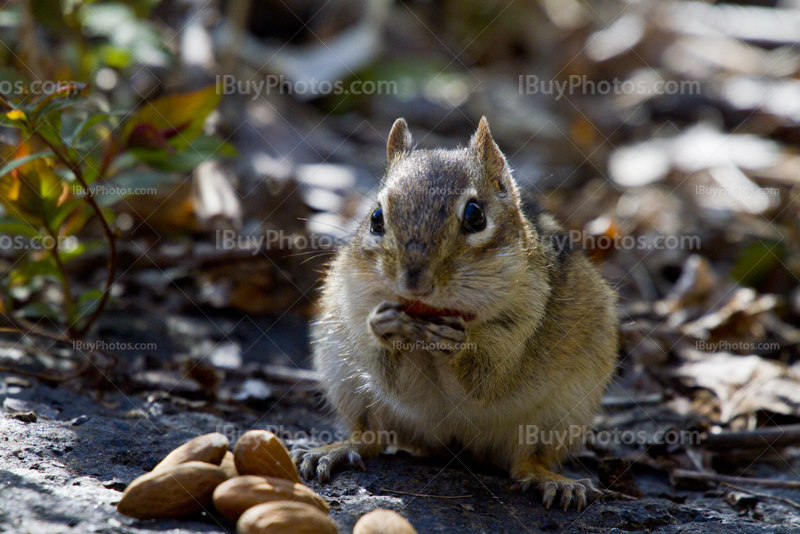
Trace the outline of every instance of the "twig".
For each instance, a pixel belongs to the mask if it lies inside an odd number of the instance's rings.
[[[65,334],[58,335],[44,329],[37,324],[20,317],[12,318],[6,316],[5,321],[13,326],[9,328],[5,327],[0,327],[0,332],[5,332],[20,333],[24,335],[31,334],[50,339],[69,343],[72,340]]]
[[[73,351],[76,351],[83,356],[83,363],[73,370],[60,375],[52,375],[6,366],[0,366],[0,372],[12,373],[35,378],[42,380],[54,382],[63,382],[81,375],[93,366],[102,372],[105,369],[110,369],[117,366],[119,359],[117,355],[109,351],[94,349],[88,349],[85,351],[74,346],[74,342],[64,336],[59,336],[43,331],[27,331],[17,328],[0,327],[0,332],[5,332],[18,334],[24,337],[34,335],[62,343],[71,343]],[[92,355],[101,355],[110,361],[101,368],[96,365],[92,359]]]
[[[247,20],[250,12],[251,0],[233,0],[228,3],[226,11],[226,17],[229,22],[230,28],[229,38],[222,46],[221,60],[220,64],[228,66],[232,72],[236,65],[237,59],[237,51],[240,50],[242,37],[246,30]]]
[[[408,492],[404,492],[395,490],[391,490],[386,488],[381,488],[381,491],[396,494],[415,497],[438,498],[441,499],[454,499],[471,498],[473,495],[449,496],[444,496],[429,494],[416,494]]]
[[[800,481],[792,480],[787,481],[781,480],[757,478],[728,476],[714,473],[703,473],[681,469],[676,469],[671,473],[675,479],[695,480],[729,484],[735,483],[787,489],[800,489]]]
[[[89,369],[91,364],[86,358],[83,364],[79,365],[77,369],[60,375],[49,374],[45,372],[38,372],[5,366],[0,366],[0,372],[15,374],[26,376],[45,382],[65,382],[81,375]]]
[[[30,371],[13,367],[0,365],[0,372],[11,373],[34,378],[45,381],[56,382],[64,382],[81,375],[90,367],[91,361],[89,357],[84,354],[83,363],[78,365],[76,369],[59,375],[55,375],[42,372]],[[36,332],[32,334],[58,342],[71,343],[71,339],[44,332]],[[30,331],[26,331],[16,328],[1,327],[0,332],[6,332],[18,334],[27,337],[33,333]]]
[[[22,46],[27,55],[26,62],[24,64],[35,77],[41,81],[45,77],[40,60],[41,56],[37,42],[35,32],[35,18],[33,14],[30,0],[26,0],[21,3],[21,22],[19,26]]]
[[[599,494],[598,498],[603,499],[603,502],[605,502],[605,497],[611,497],[618,501],[631,501],[638,500],[638,498],[627,494],[606,488],[599,489]]]
[[[48,223],[45,227],[49,235],[53,238],[54,242],[53,247],[49,250],[61,274],[61,283],[64,300],[65,310],[68,321],[70,323],[74,317],[74,304],[72,301],[71,290],[65,266],[59,255],[58,241],[59,241],[57,234],[52,229]],[[73,340],[73,331],[72,324],[68,324],[67,327],[67,337]]]
[[[719,434],[707,434],[701,445],[710,450],[753,449],[760,449],[770,447],[781,447],[800,443],[800,424],[773,427],[751,431],[731,432]]]
[[[661,403],[664,399],[664,394],[656,393],[654,394],[638,397],[607,397],[602,399],[602,406],[606,408],[619,408],[638,407],[642,405],[653,405]]]
[[[800,504],[790,499],[784,497],[772,495],[764,493],[757,492],[728,483],[722,482],[719,485],[723,485],[730,489],[750,494],[759,498],[773,500],[781,502],[800,510]]]

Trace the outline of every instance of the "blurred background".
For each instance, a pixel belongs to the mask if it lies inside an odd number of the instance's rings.
[[[175,406],[235,411],[242,402],[256,409],[318,396],[309,367],[308,327],[325,264],[369,209],[385,165],[386,137],[395,118],[405,117],[420,148],[464,145],[484,114],[520,185],[534,194],[582,244],[620,294],[621,364],[598,428],[677,429],[748,431],[799,422],[800,414],[800,219],[800,125],[800,2],[793,0],[690,1],[620,0],[411,1],[307,0],[4,1],[0,14],[0,93],[3,97],[2,237],[0,241],[0,318],[7,328],[0,351],[0,368],[100,392],[116,388]],[[754,456],[716,451],[702,457],[661,444],[636,457],[650,469],[703,466],[737,474]],[[779,454],[796,462],[797,448]]]

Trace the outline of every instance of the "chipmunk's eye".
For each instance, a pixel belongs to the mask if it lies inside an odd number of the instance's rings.
[[[384,232],[384,221],[382,209],[379,205],[373,212],[371,216],[371,233],[378,235],[382,235]]]
[[[475,200],[470,200],[466,205],[463,217],[463,229],[468,233],[475,233],[483,230],[486,226],[486,219],[483,211]]]

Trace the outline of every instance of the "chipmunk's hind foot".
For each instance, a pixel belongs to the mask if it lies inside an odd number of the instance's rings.
[[[551,508],[556,498],[560,495],[559,506],[566,512],[574,502],[576,510],[580,511],[587,506],[587,497],[592,500],[602,493],[589,479],[583,479],[575,480],[552,472],[537,459],[526,459],[515,462],[510,475],[517,481],[512,485],[512,489],[525,491],[533,487],[540,491],[542,495],[542,502],[547,509]]]
[[[335,469],[343,466],[359,470],[366,471],[366,467],[361,455],[359,446],[351,441],[343,441],[321,446],[309,448],[300,446],[294,447],[290,454],[302,477],[308,480],[316,478],[319,483],[326,483],[330,481],[332,473]]]

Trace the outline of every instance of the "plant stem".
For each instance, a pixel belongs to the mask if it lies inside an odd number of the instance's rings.
[[[56,146],[38,132],[36,125],[31,125],[32,134],[49,147],[60,161],[69,168],[86,193],[85,200],[92,208],[99,219],[109,244],[109,250],[108,273],[104,289],[97,306],[81,328],[74,332],[73,339],[79,339],[84,336],[103,310],[107,302],[116,271],[116,237],[105,218],[100,207],[95,200],[83,175],[79,162],[73,162],[68,153]],[[14,109],[3,95],[0,95],[0,105],[10,110]],[[72,330],[73,325],[68,325],[68,330]]]
[[[72,300],[71,291],[66,269],[59,255],[58,240],[58,236],[48,224],[45,227],[49,235],[54,239],[54,246],[49,250],[61,274],[61,282],[65,311],[67,319],[67,336],[71,339],[75,339],[73,335],[74,333],[73,329],[75,316],[74,308],[74,304]]]
[[[106,220],[89,187],[83,176],[79,163],[72,161],[68,154],[34,131],[38,138],[44,142],[64,164],[68,166],[86,193],[85,199],[92,207],[99,219],[109,244],[108,274],[103,292],[95,309],[81,327],[74,333],[76,340],[83,337],[102,312],[107,302],[114,279],[116,268],[116,236]]]

